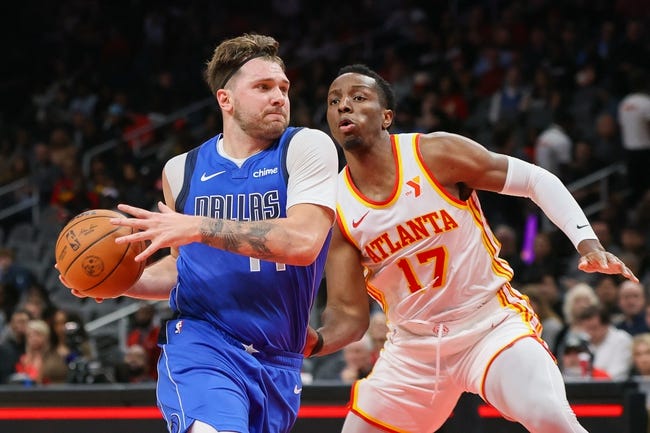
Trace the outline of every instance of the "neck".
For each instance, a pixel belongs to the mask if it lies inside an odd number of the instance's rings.
[[[239,128],[232,125],[228,126],[224,123],[223,140],[223,149],[229,157],[240,159],[246,158],[255,154],[269,147],[273,141],[265,138],[256,138],[251,136],[247,133]]]
[[[397,175],[395,165],[395,157],[392,148],[390,136],[387,132],[372,142],[362,144],[357,148],[345,151],[347,163],[353,181],[356,187],[365,195],[369,198],[375,200],[380,201],[384,199],[392,192],[395,181]]]

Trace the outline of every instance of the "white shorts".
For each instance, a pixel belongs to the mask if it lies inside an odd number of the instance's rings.
[[[477,394],[485,399],[483,388],[487,371],[495,357],[506,348],[521,338],[532,337],[548,348],[541,338],[541,325],[525,297],[507,285],[493,299],[462,319],[440,323],[410,323],[391,328],[388,340],[370,375],[352,385],[351,411],[370,423],[394,432],[432,432],[439,428],[448,418],[464,390]]]

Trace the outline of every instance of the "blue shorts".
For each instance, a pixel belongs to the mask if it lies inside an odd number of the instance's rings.
[[[289,432],[297,417],[302,387],[300,372],[303,360],[302,354],[266,350],[255,351],[250,347],[246,350],[245,345],[207,322],[191,318],[167,320],[160,346],[162,350],[158,365],[158,377],[157,393],[158,405],[165,419],[170,433],[185,433],[195,420],[199,420],[221,431],[232,431],[247,433]]]

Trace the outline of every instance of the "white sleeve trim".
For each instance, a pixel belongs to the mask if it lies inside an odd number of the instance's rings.
[[[539,206],[546,215],[571,241],[576,248],[581,241],[587,239],[598,239],[586,216],[574,198],[557,176],[542,168],[519,159],[508,156],[508,169],[505,183],[501,193],[509,195],[529,198]]]
[[[185,162],[188,153],[182,153],[184,154],[177,155],[167,161],[163,170],[168,181],[174,202],[175,202],[182,188],[184,180]]]

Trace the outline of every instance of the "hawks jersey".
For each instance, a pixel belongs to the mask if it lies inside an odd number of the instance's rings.
[[[390,322],[397,325],[409,321],[434,322],[438,320],[453,320],[479,307],[495,297],[498,290],[512,278],[512,270],[506,262],[498,257],[500,245],[488,227],[475,192],[465,201],[455,198],[438,183],[434,174],[427,169],[419,151],[419,134],[390,135],[397,177],[392,193],[385,201],[379,202],[368,199],[355,187],[347,167],[339,175],[339,182],[337,207],[338,223],[345,237],[360,250],[365,271],[368,293],[382,306]]]
[[[260,350],[265,348],[300,353],[304,345],[309,314],[320,282],[329,241],[329,236],[315,262],[308,266],[295,266],[261,260],[229,252],[200,243],[192,243],[180,247],[177,261],[178,281],[170,296],[170,307],[181,317],[192,317],[207,321],[239,340]],[[273,219],[286,217],[287,202],[297,199],[288,195],[289,171],[287,167],[288,146],[295,141],[296,128],[289,128],[272,146],[246,159],[240,167],[217,152],[218,135],[184,155],[184,179],[176,200],[176,210],[186,214],[242,221]],[[332,192],[330,206],[334,208],[336,165],[335,147],[324,133],[321,137],[305,129],[299,145],[318,146],[327,144],[322,138],[327,138],[332,147],[310,153],[322,156],[334,152],[331,170],[325,156],[308,169],[326,174],[331,171],[330,179],[325,178],[321,183]],[[320,203],[328,194],[316,187],[300,192],[300,202]],[[306,168],[302,168],[292,174],[303,179]]]

